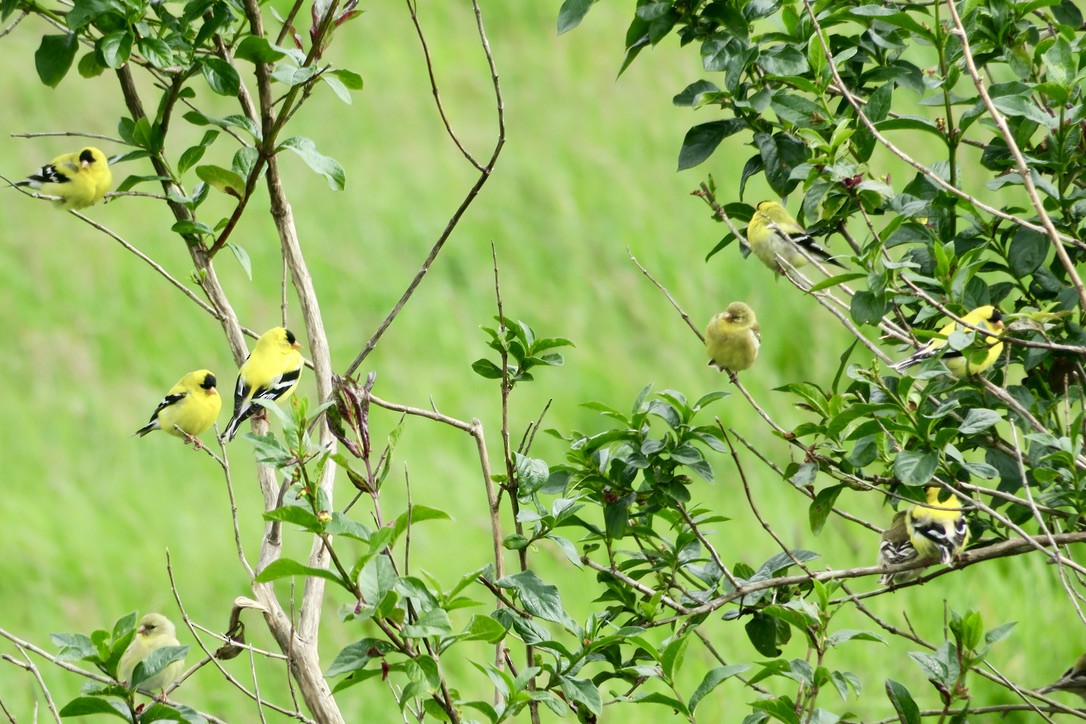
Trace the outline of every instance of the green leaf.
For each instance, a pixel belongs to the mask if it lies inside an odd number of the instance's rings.
[[[561,676],[561,689],[568,699],[583,705],[597,718],[601,716],[603,703],[597,686],[589,680],[575,678],[568,676]]]
[[[362,90],[364,87],[364,81],[361,75],[345,69],[337,69],[325,73],[324,77],[332,76],[342,83],[347,89],[354,90]]]
[[[492,644],[496,643],[505,637],[507,630],[500,622],[489,616],[473,615],[466,629],[461,635],[464,641],[479,640]]]
[[[854,294],[850,304],[850,313],[855,321],[862,324],[876,324],[887,312],[888,306],[884,297],[867,290],[860,290]]]
[[[898,715],[902,724],[921,724],[920,710],[907,688],[903,684],[891,679],[887,679],[885,685],[886,694]]]
[[[306,566],[294,560],[286,558],[281,558],[268,565],[256,578],[256,582],[263,583],[282,578],[296,576],[312,576],[327,579],[343,586],[343,582],[338,574],[323,568]]]
[[[183,660],[189,651],[189,645],[178,645],[176,646],[165,646],[152,651],[138,663],[133,671],[130,684],[133,688],[137,688],[145,681],[151,678],[160,672],[173,662]]]
[[[202,165],[196,167],[195,171],[198,178],[219,191],[239,199],[243,197],[245,189],[245,182],[239,174],[221,167],[212,165]]]
[[[371,659],[380,657],[393,648],[389,642],[378,639],[365,638],[357,642],[348,645],[339,652],[325,675],[330,678],[340,674],[356,671],[365,667]]]
[[[266,38],[250,35],[240,42],[234,51],[234,57],[254,63],[273,63],[285,57],[285,53],[272,45]]]
[[[1002,419],[999,413],[994,410],[982,408],[971,408],[967,413],[965,419],[959,427],[959,431],[963,434],[974,434],[987,429],[999,423]]]
[[[913,486],[922,485],[932,479],[938,464],[939,456],[934,452],[908,451],[901,451],[895,458],[893,465],[894,473],[903,484]]]
[[[94,714],[110,714],[118,716],[127,721],[131,721],[127,712],[127,708],[122,702],[109,700],[99,697],[87,696],[74,699],[67,703],[59,712],[60,716],[65,718],[69,717],[86,716]]]
[[[1016,276],[1022,278],[1027,277],[1037,270],[1046,259],[1050,243],[1047,235],[1020,226],[1011,242],[1008,254],[1008,262],[1011,272]]]
[[[155,67],[160,68],[165,68],[169,66],[173,63],[173,53],[170,47],[166,42],[156,38],[140,38],[137,42],[138,51]]]
[[[96,647],[89,637],[80,633],[58,633],[50,635],[50,639],[59,649],[58,658],[62,661],[70,662],[86,659],[93,660],[97,655]]]
[[[315,532],[320,532],[323,526],[312,511],[297,505],[283,505],[263,514],[264,520],[287,522],[296,524],[306,531]]]
[[[685,653],[689,643],[690,639],[689,635],[682,635],[668,643],[661,655],[661,667],[667,679],[672,679],[681,667],[685,657]]]
[[[78,44],[75,33],[70,33],[65,35],[44,35],[34,57],[36,70],[42,83],[50,87],[55,88],[67,73],[74,59]]]
[[[523,607],[529,613],[549,621],[561,624],[572,630],[576,626],[564,610],[557,586],[545,583],[534,571],[528,570],[498,579],[495,583],[498,587],[515,589]]]
[[[560,35],[578,26],[590,8],[594,4],[595,0],[564,0],[560,8],[557,21],[557,32]]]
[[[487,379],[502,379],[503,375],[501,368],[489,360],[481,358],[474,362],[471,366],[474,371],[481,376]]]
[[[232,252],[250,281],[253,279],[251,261],[247,252],[243,247],[228,241],[227,246]]]
[[[828,517],[837,498],[844,488],[844,485],[836,485],[819,491],[809,508],[809,523],[813,534],[818,535],[821,531]]]
[[[234,97],[238,95],[240,88],[240,78],[236,70],[227,62],[219,58],[211,57],[205,57],[201,63],[201,71],[212,90],[219,95]]]
[[[440,608],[433,608],[423,613],[416,622],[405,625],[403,629],[403,635],[408,638],[424,638],[432,636],[441,636],[451,632],[451,624],[447,612]]]
[[[707,159],[724,139],[742,129],[747,124],[737,119],[725,119],[706,123],[695,126],[688,130],[684,139],[680,152],[678,162],[678,170],[681,171],[698,165]]]
[[[732,664],[713,668],[707,673],[691,696],[689,702],[689,709],[692,713],[704,697],[710,693],[714,688],[727,679],[748,670],[750,666],[746,664]]]
[[[117,69],[130,59],[133,36],[128,30],[117,30],[104,36],[98,41],[97,46],[103,60],[109,68]]]
[[[297,136],[286,139],[278,149],[286,148],[298,154],[312,170],[322,175],[327,179],[329,186],[332,190],[343,190],[345,183],[345,174],[342,166],[332,158],[323,155],[318,152],[313,141],[304,137]]]
[[[106,68],[99,60],[96,52],[92,50],[84,54],[80,59],[77,65],[77,71],[82,78],[92,78],[97,76],[104,72]]]

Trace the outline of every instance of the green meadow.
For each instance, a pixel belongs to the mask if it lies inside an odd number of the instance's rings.
[[[703,74],[695,52],[670,40],[644,54],[618,79],[630,3],[599,3],[575,32],[556,36],[557,3],[487,2],[482,7],[504,94],[508,139],[493,175],[454,232],[420,288],[361,368],[378,376],[374,392],[385,399],[485,423],[494,459],[501,454],[499,388],[471,371],[496,310],[490,245],[496,249],[505,312],[544,335],[570,338],[563,368],[545,369],[513,393],[511,423],[514,440],[550,401],[543,428],[602,431],[607,420],[581,404],[593,400],[626,411],[644,386],[679,391],[691,400],[732,385],[706,365],[699,340],[630,259],[632,253],[670,291],[699,327],[733,299],[753,305],[764,330],[761,357],[741,379],[759,404],[786,429],[808,419],[778,387],[799,380],[830,386],[851,337],[826,310],[732,246],[704,260],[726,231],[690,193],[711,172],[722,200],[738,200],[738,175],[751,150],[734,138],[697,169],[676,173],[676,158],[686,129],[717,115],[674,106],[670,98]],[[212,630],[224,630],[232,601],[250,590],[236,555],[226,488],[217,464],[163,434],[132,438],[166,390],[186,371],[208,366],[218,374],[227,409],[236,371],[217,323],[139,259],[76,218],[8,189],[2,197],[0,325],[5,340],[0,628],[51,651],[50,632],[106,630],[128,611],[161,611],[176,622],[192,663],[201,655],[176,606],[167,573],[167,552],[188,616]],[[322,86],[297,116],[292,134],[308,136],[347,170],[347,188],[335,193],[297,158],[286,154],[287,187],[339,370],[347,366],[400,295],[477,175],[450,141],[436,112],[418,41],[402,4],[374,3],[337,33],[329,61],[359,73],[366,83],[348,106]],[[1076,616],[1056,579],[1035,555],[991,562],[865,602],[874,614],[940,644],[948,611],[980,610],[986,625],[1019,622],[990,658],[1004,675],[1028,687],[1052,681],[1083,649],[1073,636],[1052,636]],[[410,565],[449,586],[492,556],[486,501],[470,436],[412,418],[404,427],[382,498],[385,518],[400,514],[410,500],[446,510],[452,520],[425,522],[412,531]],[[41,85],[33,72],[33,53],[47,25],[31,19],[0,41],[7,109],[0,146],[4,177],[17,178],[82,141],[70,138],[13,138],[8,134],[65,131],[114,135],[123,107],[113,75],[84,81],[74,71],[54,90]],[[489,157],[497,132],[493,91],[467,4],[428,3],[421,14],[447,114],[458,137],[479,158]],[[823,664],[858,675],[864,691],[844,702],[827,690],[823,706],[873,722],[893,714],[882,685],[888,676],[907,684],[923,709],[939,706],[938,696],[906,652],[914,649],[850,608],[835,618],[836,628],[880,632],[888,643],[855,641],[832,651]],[[833,518],[817,537],[810,534],[806,498],[751,454],[740,455],[759,511],[789,546],[818,551],[817,567],[844,568],[874,563],[878,534]],[[252,281],[228,253],[215,265],[243,324],[259,332],[280,322],[280,247],[261,195],[233,238],[251,257]],[[731,518],[710,531],[725,561],[757,566],[780,550],[751,513],[731,457],[714,457],[715,481],[696,484],[694,500]],[[192,263],[160,201],[128,196],[87,211],[187,283]],[[256,708],[208,665],[175,691],[174,698],[229,721],[254,721]],[[599,592],[593,574],[576,568],[552,546],[530,552],[539,576],[559,585],[570,614],[583,621]],[[736,392],[709,409],[782,469],[797,456]],[[249,443],[241,438],[228,446],[245,550],[254,559],[263,523]],[[49,718],[33,675],[0,660],[0,703],[20,721]],[[337,696],[348,721],[396,721],[400,715],[391,691],[371,681]],[[328,592],[323,627],[322,662],[370,631],[336,617],[351,602]],[[759,694],[730,678],[699,709],[705,720],[738,721]],[[763,662],[738,623],[716,617],[703,628],[729,663]],[[487,697],[488,680],[462,656],[442,661],[457,688]],[[882,526],[892,516],[874,496],[846,490],[837,506]],[[59,706],[78,693],[82,680],[32,655]],[[285,705],[290,699],[282,669],[259,661],[262,694]],[[713,663],[695,641],[684,665],[687,697]],[[606,708],[605,717],[654,722],[671,713],[655,705]],[[975,678],[970,688],[975,706],[1013,701],[1007,691]],[[540,433],[531,453],[554,464],[563,462],[563,443]],[[205,130],[180,123],[168,151],[177,154]],[[235,148],[224,135],[204,158],[227,167]],[[374,411],[374,440],[384,441],[399,417]],[[770,195],[761,178],[750,181],[742,200],[752,204]],[[223,665],[251,687],[249,660],[244,655]],[[115,179],[152,172],[145,160],[116,166]],[[287,531],[287,555],[305,556],[309,539]],[[222,195],[204,206],[208,220],[232,208]],[[273,646],[254,616],[248,620],[252,643]],[[805,658],[806,643],[796,634],[783,655]],[[14,645],[0,638],[0,652],[22,659]],[[304,378],[297,394],[314,397],[313,380]],[[363,501],[353,510],[368,524],[372,511]],[[355,492],[341,477],[340,504]],[[299,332],[301,315],[291,308],[287,319]],[[860,579],[853,591],[873,589],[874,579]],[[908,174],[891,164],[877,173]],[[107,154],[124,149],[103,140]]]

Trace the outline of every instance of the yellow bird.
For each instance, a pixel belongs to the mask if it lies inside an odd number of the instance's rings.
[[[262,408],[254,400],[265,400],[270,401],[284,399],[291,394],[297,385],[303,365],[303,358],[299,351],[300,347],[293,333],[282,327],[275,327],[264,333],[257,341],[253,350],[240,368],[235,389],[233,414],[223,433],[224,440],[229,441],[235,437],[239,425]]]
[[[986,357],[978,362],[969,360],[963,352],[968,350],[946,349],[941,356],[942,361],[954,376],[961,378],[983,372],[993,365],[1001,355],[1004,343],[991,334],[984,334],[980,344],[988,346]],[[956,331],[971,333],[972,329],[962,326],[956,321],[952,321],[940,330],[937,337],[931,340],[911,356],[893,365],[892,369],[900,373],[906,369],[934,356],[947,346],[950,335]],[[1000,310],[992,305],[984,305],[974,309],[962,317],[963,321],[981,329],[997,334],[1005,328]]]
[[[179,645],[173,623],[163,615],[155,613],[148,613],[141,620],[135,636],[124,652],[118,664],[117,673],[118,679],[131,689],[132,675],[137,665],[155,650],[165,647]],[[157,673],[139,683],[139,688],[147,690],[163,690],[173,684],[183,671],[183,661],[177,660],[168,664]]]
[[[216,388],[216,376],[208,370],[202,369],[187,374],[172,387],[153,412],[148,423],[134,433],[141,437],[155,430],[161,430],[199,446],[197,436],[210,428],[217,418],[221,409],[222,399]]]
[[[736,372],[745,370],[752,366],[757,356],[760,346],[760,328],[752,308],[743,302],[736,301],[729,304],[725,311],[717,314],[710,320],[705,335],[705,343],[709,358],[708,364],[722,371],[726,371],[734,378]]]
[[[906,511],[902,510],[896,513],[889,528],[884,531],[881,538],[877,559],[877,565],[882,566],[902,564],[917,559],[918,554],[910,539],[909,532],[905,522]],[[918,568],[910,570],[891,573],[885,573],[880,576],[878,584],[891,586],[910,581],[920,576],[924,569]]]
[[[1054,691],[1070,691],[1086,701],[1086,654],[1082,654],[1076,661],[1057,681],[1050,685],[1038,690],[1041,695]]]
[[[781,273],[789,266],[799,268],[807,264],[811,259],[845,268],[842,264],[832,259],[827,251],[816,244],[811,236],[781,204],[769,200],[758,203],[746,231],[747,240],[754,254],[771,270]]]
[[[910,540],[918,555],[925,560],[947,564],[965,547],[969,539],[969,530],[961,504],[956,495],[951,493],[945,501],[940,500],[940,487],[936,485],[926,487],[926,504],[916,504],[907,510],[905,520]]]
[[[45,195],[58,197],[57,206],[63,210],[78,210],[97,204],[112,187],[112,175],[105,154],[97,148],[85,147],[79,151],[59,156],[23,181],[17,182],[15,186],[29,186]]]

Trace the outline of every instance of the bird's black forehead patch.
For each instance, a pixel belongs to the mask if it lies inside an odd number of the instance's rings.
[[[292,345],[296,342],[295,336],[290,330],[286,330],[286,338],[288,343]]]
[[[994,308],[989,321],[997,322],[1002,320],[1002,314],[998,308]]]
[[[95,159],[93,153],[89,148],[84,148],[81,152],[79,156],[79,160],[84,163],[94,163]]]
[[[201,388],[206,389],[210,389],[216,386],[217,381],[214,374],[208,373],[205,377],[201,385],[200,384]]]

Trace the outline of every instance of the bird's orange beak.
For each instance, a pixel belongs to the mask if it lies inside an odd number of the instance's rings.
[[[293,349],[300,349],[301,347],[300,343],[296,342],[295,342],[291,345]]]

